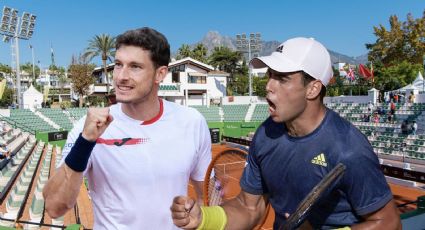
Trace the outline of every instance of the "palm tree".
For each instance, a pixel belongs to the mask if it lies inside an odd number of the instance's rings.
[[[192,53],[194,59],[204,63],[207,61],[207,56],[208,48],[204,45],[201,43],[199,43],[193,48]]]
[[[247,74],[247,71],[243,68],[247,65],[243,62],[242,66],[239,64],[242,59],[242,55],[240,52],[236,51],[232,51],[229,47],[219,46],[214,48],[209,58],[209,64],[222,71],[224,71],[231,74],[231,76],[232,76],[237,73],[242,74],[242,75]]]
[[[192,52],[189,45],[185,44],[181,44],[183,45],[178,49],[178,53],[176,57],[176,60],[179,60],[184,58],[189,57],[191,56]]]
[[[97,56],[101,56],[107,85],[107,94],[109,94],[109,78],[107,74],[107,71],[106,60],[108,60],[112,62],[111,58],[115,55],[115,37],[113,37],[107,34],[103,34],[99,35],[95,35],[90,41],[89,39],[89,45],[86,49],[83,55],[83,57],[90,61],[95,57]]]

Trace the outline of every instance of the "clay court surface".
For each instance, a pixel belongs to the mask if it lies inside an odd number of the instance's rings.
[[[92,208],[88,194],[88,192],[84,185],[82,185],[79,196],[78,201],[78,211],[81,224],[83,224],[85,228],[93,229],[93,221]],[[413,188],[403,187],[399,185],[394,185],[390,184],[390,186],[397,204],[400,204],[416,200],[417,196],[425,195],[425,190],[421,190]],[[260,229],[264,230],[267,229],[272,229],[274,217],[274,213],[271,208],[264,225]],[[64,222],[65,225],[68,225],[72,223],[76,223],[75,212],[74,208],[65,215]],[[214,144],[212,150],[213,157],[220,152],[232,148],[226,145]],[[232,194],[237,194],[240,190],[239,186],[237,181],[232,181]],[[417,207],[414,205],[409,205],[399,210],[402,212],[410,211],[415,209]],[[44,219],[44,223],[51,223],[51,220],[45,212]],[[195,193],[194,194],[193,188],[189,185],[189,195],[193,197]],[[241,173],[237,173],[231,177],[237,178]],[[25,213],[22,219],[23,220],[29,217],[25,214],[28,212],[23,212]],[[31,204],[27,204],[28,207]],[[49,229],[47,228],[41,228],[44,229]]]

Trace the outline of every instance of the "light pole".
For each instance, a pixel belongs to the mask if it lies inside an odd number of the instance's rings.
[[[250,32],[248,40],[245,33],[241,34],[237,34],[236,37],[236,46],[239,51],[243,53],[248,53],[248,57],[249,73],[248,71],[249,77],[249,95],[251,98],[252,94],[252,75],[251,66],[249,65],[249,61],[251,61],[252,54],[254,54],[254,58],[255,57],[259,56],[259,53],[261,49],[261,37],[260,33],[251,33]]]
[[[34,48],[31,44],[30,47],[30,48],[32,52],[32,65],[33,79],[31,82],[34,81],[35,83],[35,68],[34,53]]]
[[[14,38],[15,45],[16,69],[16,78],[17,98],[18,108],[22,108],[21,91],[20,71],[19,54],[19,39],[27,40],[31,38],[34,32],[36,16],[32,14],[25,12],[23,13],[22,17],[18,17],[18,10],[8,7],[4,6],[3,11],[0,27],[0,34],[4,35],[3,41],[8,42],[12,38]]]
[[[423,55],[423,63],[424,77],[425,75],[425,55]],[[425,92],[424,87],[425,89],[425,80],[423,77],[423,89],[422,93],[425,93],[424,90]]]
[[[37,63],[40,73],[39,72],[40,76],[42,74],[41,63],[39,59],[37,62]]]

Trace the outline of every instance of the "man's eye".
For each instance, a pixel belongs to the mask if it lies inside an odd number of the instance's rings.
[[[275,79],[273,80],[277,80],[283,82],[287,81],[287,78],[285,76],[279,75],[273,75],[269,78]]]
[[[279,81],[284,82],[288,81],[287,80],[287,78],[285,77],[278,77]]]

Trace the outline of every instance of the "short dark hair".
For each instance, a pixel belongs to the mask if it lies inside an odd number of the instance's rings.
[[[316,79],[307,73],[303,71],[299,71],[301,72],[303,76],[303,80],[304,86],[306,86],[311,82],[315,80],[318,80]],[[322,84],[321,90],[320,93],[320,99],[323,103],[323,99],[326,95],[326,87]]]
[[[116,51],[123,45],[128,45],[140,47],[145,50],[150,51],[151,59],[154,64],[155,68],[157,68],[160,66],[168,66],[170,59],[170,46],[165,36],[157,31],[151,28],[147,27],[137,29],[129,30],[118,36],[116,40]]]

